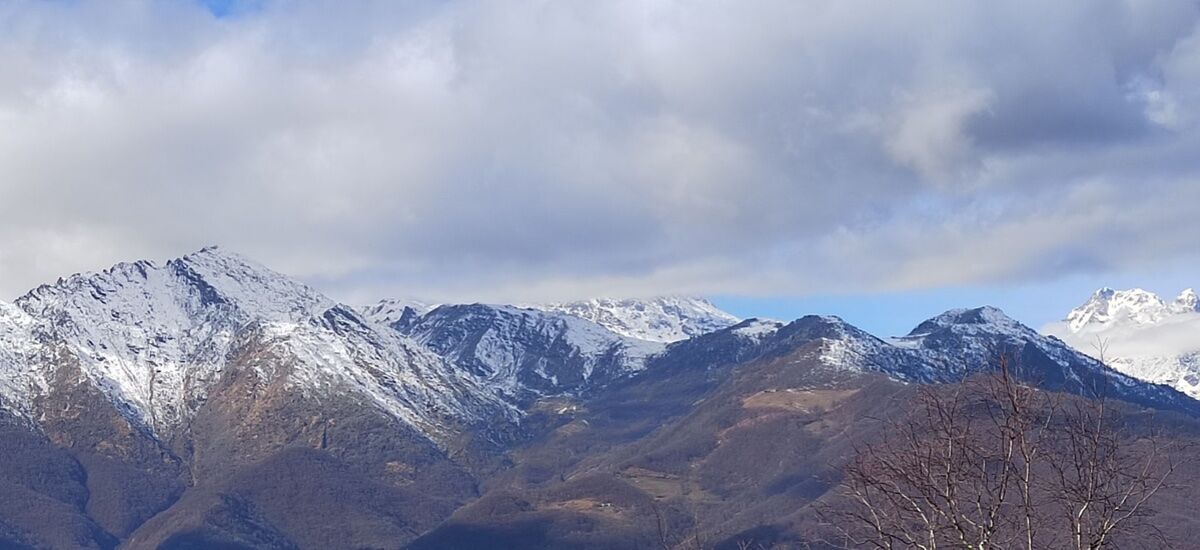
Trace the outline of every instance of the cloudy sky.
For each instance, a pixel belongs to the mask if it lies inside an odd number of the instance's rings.
[[[841,314],[870,328],[893,332],[945,307],[995,303],[1033,324],[1055,319],[1101,284],[1148,287],[1168,294],[1200,281],[1200,7],[1195,0],[923,1],[898,0],[382,1],[0,0],[0,297],[8,299],[57,276],[137,258],[167,259],[210,244],[222,244],[352,302],[390,295],[499,301],[671,293],[705,293],[741,315],[791,317],[811,310]]]

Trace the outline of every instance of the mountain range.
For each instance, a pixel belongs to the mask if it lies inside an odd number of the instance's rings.
[[[1192,288],[1186,289],[1170,302],[1151,292],[1141,289],[1118,290],[1103,288],[1098,290],[1084,303],[1067,314],[1064,320],[1047,327],[1043,330],[1092,355],[1100,356],[1116,370],[1142,380],[1171,386],[1192,397],[1200,399],[1200,299]]]
[[[735,318],[700,298],[680,297],[529,305],[441,304],[397,298],[359,309],[339,303],[295,280],[221,248],[208,248],[162,264],[140,261],[62,278],[0,307],[0,487],[0,548],[553,548],[662,547],[665,537],[705,530],[718,548],[746,540],[785,545],[804,543],[813,522],[812,507],[831,487],[836,468],[857,440],[872,437],[872,419],[896,413],[916,385],[956,382],[990,367],[999,355],[1012,357],[1017,374],[1048,391],[1115,398],[1133,414],[1163,414],[1188,428],[1200,414],[1200,401],[1129,369],[1109,367],[1058,338],[1042,335],[990,307],[952,310],[923,322],[906,336],[881,340],[833,316],[807,316],[791,322]],[[1096,323],[1158,323],[1195,314],[1194,293],[1157,314],[1150,298],[1112,293],[1073,318],[1081,330]]]

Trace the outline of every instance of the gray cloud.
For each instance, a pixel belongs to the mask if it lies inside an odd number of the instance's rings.
[[[1188,1],[1010,2],[723,1],[553,2],[266,2],[260,10],[221,20],[188,2],[0,2],[0,291],[10,297],[56,276],[132,258],[164,258],[218,242],[353,299],[385,294],[521,299],[690,291],[763,294],[896,289],[1045,278],[1094,270],[1137,268],[1197,256],[1200,143],[1200,12]]]

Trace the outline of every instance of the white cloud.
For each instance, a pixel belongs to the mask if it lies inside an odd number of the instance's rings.
[[[928,181],[959,183],[972,180],[973,143],[966,127],[971,118],[985,111],[991,99],[989,90],[942,84],[922,93],[907,97],[896,111],[894,127],[885,139],[885,147],[895,161],[912,168]]]
[[[826,1],[700,2],[267,2],[261,10],[221,20],[186,2],[0,2],[0,293],[9,297],[63,274],[136,257],[165,258],[217,242],[343,293],[542,299],[599,293],[716,292],[776,293],[913,287],[1044,277],[1118,265],[1144,265],[1198,253],[1190,238],[1200,227],[1188,204],[1195,204],[1200,31],[1193,2],[1026,2],[980,3]]]

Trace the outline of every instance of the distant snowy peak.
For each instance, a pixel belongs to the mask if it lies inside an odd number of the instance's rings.
[[[384,325],[392,325],[398,322],[409,322],[420,316],[424,315],[436,308],[439,304],[418,299],[408,298],[391,298],[382,300],[373,305],[360,308],[362,315],[369,320]]]
[[[664,343],[682,340],[732,326],[740,322],[738,318],[721,310],[703,298],[674,296],[645,299],[595,299],[575,302],[544,304],[532,306],[546,311],[561,312],[594,322],[620,335],[638,339]]]
[[[647,359],[663,350],[664,344],[621,336],[595,323],[563,313],[503,305],[468,304],[440,306],[411,323],[390,325],[444,357],[488,381],[491,386],[520,400],[530,396],[582,391],[645,369]]]
[[[1046,326],[1043,331],[1060,338],[1070,345],[1098,356],[1102,354],[1107,362],[1121,372],[1148,382],[1170,385],[1194,398],[1200,399],[1200,300],[1193,289],[1185,289],[1171,303],[1150,292],[1141,289],[1121,290],[1104,288],[1095,292],[1084,304],[1070,312],[1064,321]]]
[[[1159,323],[1173,316],[1200,311],[1200,302],[1195,291],[1190,288],[1183,291],[1173,302],[1169,303],[1153,293],[1142,289],[1116,290],[1109,288],[1103,288],[1098,290],[1082,305],[1069,312],[1065,320],[1070,331],[1076,333],[1087,330],[1092,331],[1119,324],[1150,325]]]
[[[1172,309],[1176,312],[1200,312],[1200,297],[1194,289],[1188,288],[1181,292],[1176,298],[1172,305]]]

